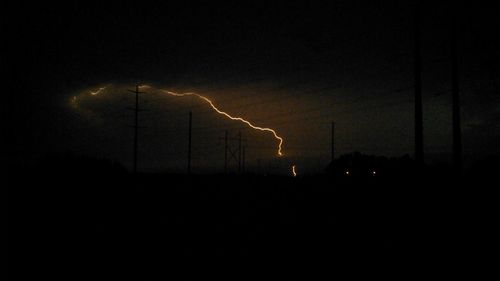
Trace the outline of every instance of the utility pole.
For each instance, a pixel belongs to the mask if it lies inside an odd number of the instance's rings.
[[[242,151],[242,173],[245,173],[245,156],[246,146],[243,146]]]
[[[451,46],[452,80],[452,109],[453,131],[453,163],[456,173],[460,175],[462,168],[462,148],[461,131],[460,108],[458,72],[457,39],[457,30],[456,15],[452,14]]]
[[[238,154],[239,152],[238,159],[238,172],[241,173],[242,163],[242,150],[241,139],[242,141],[241,135],[241,131],[239,131],[238,134]]]
[[[225,148],[224,157],[224,170],[225,174],[227,174],[228,160],[227,156],[228,148],[228,132],[229,131],[225,130],[224,143]]]
[[[133,160],[133,171],[135,175],[137,173],[138,151],[138,129],[141,128],[145,128],[138,125],[138,115],[139,111],[144,111],[139,109],[139,94],[142,94],[146,92],[140,92],[139,89],[140,85],[136,83],[136,87],[135,90],[127,90],[135,94],[135,107],[133,108],[129,108],[127,109],[134,110],[135,116],[135,121],[133,126],[134,130],[134,139]]]
[[[189,115],[189,124],[188,141],[188,175],[192,174],[191,173],[191,156],[192,138],[192,113],[190,110]]]
[[[420,30],[420,5],[419,1],[415,1],[415,7],[414,46],[414,66],[415,100],[415,159],[419,167],[422,167],[423,163],[423,125],[422,102],[422,96],[421,73],[421,63]]]
[[[224,169],[225,173],[229,173],[229,165],[231,161],[238,162],[238,172],[240,173],[244,171],[245,159],[245,146],[242,146],[244,142],[246,145],[246,139],[242,139],[241,130],[236,137],[229,137],[228,131],[226,130],[223,138],[218,138],[224,140]],[[234,144],[237,140],[237,147],[232,146],[228,145],[230,140]]]
[[[333,166],[334,156],[335,156],[334,153],[334,138],[335,134],[334,136],[335,126],[335,122],[332,121],[331,124],[331,162]]]

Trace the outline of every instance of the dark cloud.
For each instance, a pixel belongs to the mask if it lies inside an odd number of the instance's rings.
[[[332,1],[324,4],[304,2],[282,3],[142,3],[92,3],[71,1],[56,5],[34,4],[28,8],[19,7],[5,20],[12,50],[8,59],[12,84],[20,86],[12,96],[9,110],[13,113],[16,147],[26,155],[36,154],[43,150],[58,149],[60,143],[84,143],[80,148],[90,144],[94,152],[115,151],[109,155],[121,154],[114,140],[126,139],[128,129],[109,130],[109,124],[121,120],[106,115],[89,119],[102,121],[101,125],[75,117],[67,102],[75,93],[110,83],[132,86],[139,81],[182,91],[198,91],[214,98],[223,107],[279,129],[287,138],[290,152],[298,157],[329,160],[329,122],[337,121],[339,153],[357,150],[386,155],[401,155],[413,152],[413,68],[412,47],[413,1]],[[498,65],[500,44],[492,34],[498,33],[497,18],[490,7],[478,5],[456,6],[459,24],[460,84],[462,94],[464,138],[469,139],[482,130],[482,144],[466,144],[465,150],[470,153],[493,145],[499,130],[493,121],[498,113]],[[450,151],[451,136],[449,38],[450,12],[448,3],[423,3],[422,40],[425,139],[427,151],[445,153]],[[124,101],[87,105],[90,111],[123,114]],[[156,115],[174,111],[169,106],[158,108],[152,99],[148,105]],[[149,150],[161,153],[162,139],[151,136]],[[147,122],[158,125],[164,117],[151,118]],[[179,113],[193,105],[177,104]],[[85,141],[75,135],[89,135]],[[103,143],[113,143],[109,149]]]

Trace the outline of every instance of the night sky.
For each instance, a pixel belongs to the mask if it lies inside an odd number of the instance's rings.
[[[147,126],[139,134],[139,170],[182,172],[186,167],[188,111],[193,111],[193,172],[222,172],[223,164],[223,143],[220,139],[227,128],[233,138],[240,129],[246,141],[247,165],[250,170],[286,167],[293,162],[304,172],[319,172],[328,164],[330,155],[330,123],[336,122],[336,156],[358,150],[363,153],[390,156],[414,155],[413,55],[413,1],[395,1],[253,2],[244,4],[238,1],[218,2],[163,1],[153,2],[90,4],[86,1],[66,1],[57,4],[29,4],[3,9],[2,30],[8,31],[4,41],[10,51],[2,61],[9,78],[8,110],[13,142],[14,165],[27,166],[48,154],[68,151],[93,157],[103,157],[119,161],[127,168],[131,167],[133,140],[133,112],[126,108],[134,106],[134,95],[126,91],[139,83],[152,86],[140,98],[140,106],[148,110],[140,113],[140,126]],[[494,8],[477,4],[462,5],[431,1],[422,4],[422,73],[424,128],[424,149],[426,162],[450,161],[452,148],[450,34],[451,15],[455,13],[458,24],[458,46],[464,158],[468,162],[500,151],[500,103],[499,86],[500,62],[499,21]],[[273,128],[284,140],[284,157],[276,158],[276,140],[268,133],[254,131],[240,123],[228,120],[210,110],[206,103],[191,97],[170,97],[160,93],[159,89],[197,93],[209,97],[221,109],[234,116],[240,116],[259,126]],[[89,93],[107,87],[98,96]]]

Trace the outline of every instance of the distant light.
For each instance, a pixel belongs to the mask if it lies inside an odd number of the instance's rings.
[[[296,169],[296,165],[293,165],[292,168],[292,173],[295,178],[297,176]]]
[[[350,173],[347,169],[345,172],[346,175],[350,175]]]
[[[376,171],[372,171],[372,175],[375,176],[376,175]]]
[[[71,106],[75,107],[75,109],[78,105],[78,101],[77,96],[73,96],[70,101]]]

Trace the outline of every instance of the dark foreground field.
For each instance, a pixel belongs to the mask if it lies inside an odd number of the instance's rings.
[[[218,175],[210,176],[152,175],[142,174],[135,176],[119,170],[82,172],[68,169],[56,170],[47,169],[13,174],[18,184],[11,185],[9,191],[9,274],[63,274],[67,272],[77,272],[84,275],[105,272],[127,272],[138,268],[164,266],[167,260],[193,256],[206,259],[219,256],[274,260],[280,259],[342,261],[363,258],[392,267],[396,263],[411,263],[416,260],[437,264],[469,256],[477,251],[491,246],[489,228],[493,229],[491,206],[484,190],[492,189],[496,183],[486,183],[473,178],[462,179],[463,186],[454,185],[447,176],[422,178],[411,175],[394,178],[348,178],[321,176],[312,177],[232,176]]]

